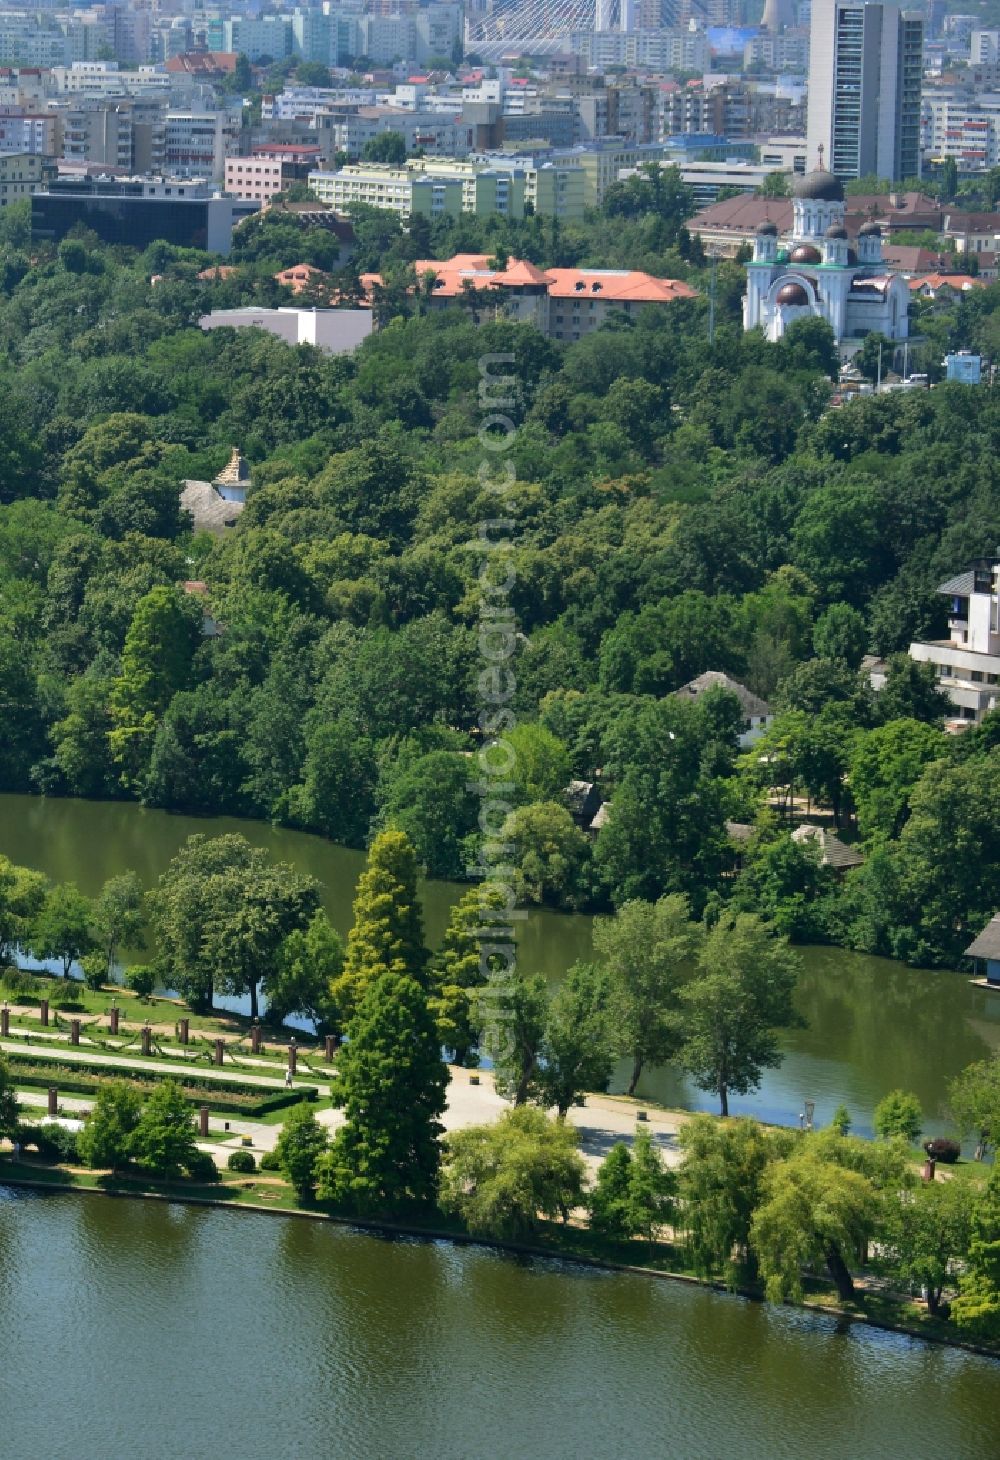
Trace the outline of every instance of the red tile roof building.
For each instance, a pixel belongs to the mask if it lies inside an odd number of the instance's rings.
[[[683,281],[657,278],[638,271],[582,268],[543,270],[526,260],[510,258],[502,270],[490,266],[495,261],[488,255],[459,254],[447,260],[419,260],[414,266],[418,287],[430,299],[448,303],[467,300],[480,318],[503,311],[505,316],[533,324],[543,333],[558,340],[573,341],[599,327],[613,311],[634,314],[644,308],[696,297],[697,291]]]

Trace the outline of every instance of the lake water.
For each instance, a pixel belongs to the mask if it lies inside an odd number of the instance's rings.
[[[867,1460],[996,1460],[1000,1364],[945,1348],[677,1284],[425,1241],[388,1240],[322,1224],[141,1201],[18,1192],[0,1187],[0,1454],[15,1460],[298,1460],[306,1455],[351,1460],[598,1460]]]
[[[785,1063],[767,1074],[758,1093],[731,1099],[731,1110],[796,1125],[805,1100],[814,1100],[816,1121],[823,1124],[842,1100],[847,1104],[859,1132],[868,1133],[872,1108],[887,1091],[901,1086],[920,1096],[930,1132],[948,1129],[943,1110],[947,1081],[969,1063],[1000,1049],[1000,993],[977,989],[964,975],[914,970],[892,962],[828,948],[802,949],[804,964],[796,999],[807,1026],[784,1035]],[[0,795],[0,852],[94,895],[108,876],[133,868],[150,887],[189,835],[236,832],[320,880],[330,918],[343,933],[350,927],[352,895],[364,861],[363,854],[299,832],[227,818],[200,819],[147,810],[135,804]],[[535,910],[519,928],[519,966],[557,980],[574,961],[592,956],[591,919]],[[638,1094],[673,1105],[714,1110],[716,1102],[668,1069],[644,1073]],[[421,890],[428,938],[432,945],[441,937],[449,909],[462,890],[451,883],[424,883]],[[613,1088],[623,1089],[628,1069],[623,1062]]]

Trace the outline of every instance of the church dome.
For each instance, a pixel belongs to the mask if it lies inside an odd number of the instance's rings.
[[[760,225],[756,231],[758,236],[777,236],[778,230],[776,224],[770,221],[765,221]]]
[[[859,237],[877,236],[881,238],[881,226],[873,220],[861,226],[859,233]]]
[[[817,170],[797,178],[793,185],[792,194],[795,199],[835,202],[841,202],[845,199],[842,183],[831,173],[824,170]]]
[[[819,264],[822,260],[822,256],[819,250],[814,245],[802,243],[792,249],[789,255],[789,261],[798,264]]]
[[[777,305],[807,306],[810,301],[805,289],[800,283],[790,281],[780,288],[775,299]]]
[[[824,237],[829,240],[846,240],[848,236],[847,232],[843,225],[839,224],[833,224],[825,230]]]

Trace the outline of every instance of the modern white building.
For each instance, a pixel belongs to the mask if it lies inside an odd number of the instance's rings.
[[[243,308],[213,311],[199,319],[199,325],[203,332],[221,328],[259,328],[293,345],[310,344],[329,354],[350,353],[372,332],[372,311],[368,309],[309,309],[290,307],[280,307],[275,309]]]
[[[945,640],[911,643],[909,652],[911,659],[934,665],[940,689],[945,692],[955,709],[955,720],[977,722],[1000,701],[1000,557],[982,558],[963,572],[941,584],[938,591],[950,598],[949,638]]]
[[[747,264],[747,291],[744,297],[744,329],[762,328],[770,341],[777,342],[796,318],[817,317],[827,320],[845,357],[855,353],[865,335],[875,331],[894,341],[907,339],[909,291],[905,278],[888,270],[882,262],[881,229],[874,222],[861,226],[856,249],[851,246],[845,226],[844,187],[833,174],[820,169],[795,180],[793,187],[793,228],[788,246],[780,248],[776,224],[764,222],[755,237],[753,260]]]
[[[831,171],[843,179],[873,174],[896,181],[919,176],[923,27],[922,16],[876,0],[812,0],[806,149],[811,163],[821,154]]]

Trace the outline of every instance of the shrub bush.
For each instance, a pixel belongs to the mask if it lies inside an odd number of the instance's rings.
[[[77,988],[72,985],[55,986],[47,996],[49,1004],[51,1010],[70,1013],[84,1012],[86,1006],[79,996]]]
[[[191,1178],[197,1181],[208,1182],[218,1181],[219,1175],[218,1167],[211,1153],[199,1151],[188,1161],[188,1171]]]
[[[228,1156],[227,1167],[231,1172],[246,1173],[252,1173],[256,1171],[256,1162],[252,1152],[244,1149],[236,1149]]]
[[[961,1153],[960,1143],[949,1138],[931,1138],[924,1142],[924,1149],[929,1158],[944,1164],[953,1164],[958,1161]]]
[[[72,1162],[78,1159],[77,1133],[60,1124],[21,1126],[18,1132],[18,1139],[23,1146],[33,1146],[41,1160],[55,1162]]]
[[[281,1171],[281,1164],[276,1151],[271,1150],[262,1154],[259,1165],[260,1171]]]
[[[12,967],[5,969],[2,976],[3,990],[5,995],[20,1001],[37,997],[40,991],[40,981],[27,971]]]

